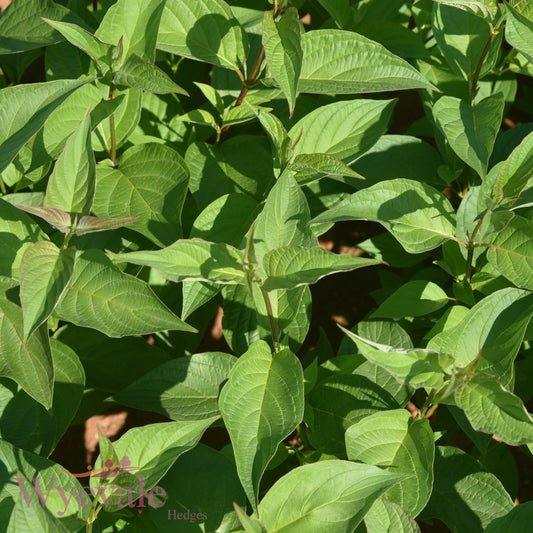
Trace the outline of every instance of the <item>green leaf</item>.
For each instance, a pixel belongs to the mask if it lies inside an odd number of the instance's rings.
[[[313,447],[329,454],[346,457],[345,440],[345,435],[347,428],[375,412],[396,409],[400,407],[392,395],[366,377],[354,374],[345,374],[337,373],[319,382],[311,391],[308,396],[305,414],[305,422],[309,429],[308,437]]]
[[[4,11],[0,19],[0,54],[7,54],[18,53],[56,43],[62,40],[61,36],[46,24],[41,17],[46,17],[58,20],[65,18],[70,15],[70,11],[65,7],[50,0],[14,0]]]
[[[368,266],[380,264],[377,260],[351,256],[347,254],[333,254],[324,250],[320,247],[304,248],[297,246],[288,246],[272,250],[263,257],[262,265],[267,275],[262,286],[264,290],[270,291],[276,289],[291,289],[299,286],[312,284],[324,277],[335,273],[349,271]]]
[[[316,30],[305,33],[302,37],[303,61],[298,88],[300,92],[320,94],[353,94],[421,88],[435,90],[435,87],[407,62],[391,53],[381,45],[353,32],[327,29],[329,30]],[[372,61],[367,61],[370,56]]]
[[[123,227],[138,220],[138,217],[125,217],[121,218],[103,217],[83,216],[77,223],[75,229],[75,233],[79,236],[91,233],[116,229]]]
[[[113,83],[117,85],[121,85],[135,88],[157,94],[169,94],[174,93],[188,96],[187,92],[173,81],[167,74],[154,64],[145,60],[136,54],[131,54],[114,76]]]
[[[249,48],[248,40],[246,34],[228,5],[222,0],[203,0],[199,2],[195,0],[167,0],[160,26],[157,45],[158,49],[178,55],[230,69],[243,71],[243,67]]]
[[[289,146],[291,141],[285,128],[277,116],[257,107],[252,107],[253,110],[270,139],[276,151],[277,156],[279,160],[281,168],[284,168],[289,157]],[[245,103],[248,105],[245,99]]]
[[[442,308],[448,303],[449,299],[444,291],[436,284],[432,282],[421,280],[415,280],[406,283],[399,288],[380,305],[377,310],[372,313],[372,318],[383,318],[400,319],[406,317],[415,317],[427,315]]]
[[[511,281],[517,286],[526,289],[533,290],[533,248],[531,238],[533,230],[533,221],[520,216],[515,216],[508,224],[504,230],[498,233],[490,244],[488,249],[487,258],[492,265],[504,276]]]
[[[219,128],[217,122],[211,113],[205,110],[201,109],[197,109],[186,113],[177,118],[179,121],[211,127],[216,130]]]
[[[200,239],[182,239],[163,249],[155,251],[144,251],[125,253],[118,255],[113,255],[114,259],[134,264],[148,266],[156,269],[167,279],[171,281],[195,280],[206,281],[214,281],[218,283],[244,283],[244,274],[242,266],[242,252],[224,243],[215,243],[204,241]]]
[[[490,522],[486,530],[486,533],[527,533],[529,530],[531,525],[533,514],[533,502],[529,501],[516,506],[506,514]]]
[[[192,83],[194,83],[200,90],[206,98],[221,115],[224,111],[225,105],[223,100],[219,92],[210,85],[204,83],[196,82],[196,81]]]
[[[27,503],[21,491],[17,498],[6,529],[6,533],[23,533],[29,531],[38,531],[44,533],[69,533],[67,527],[55,516],[36,498],[32,498],[30,504]]]
[[[451,372],[451,367],[454,359],[446,353],[428,349],[400,349],[367,340],[352,332],[340,327],[356,345],[360,351],[369,361],[382,367],[389,372],[401,383],[407,383],[414,387],[426,387],[437,388],[443,385],[447,373]]]
[[[451,530],[478,533],[483,533],[487,525],[495,518],[506,515],[513,507],[513,502],[501,483],[493,474],[486,472],[476,460],[461,450],[451,447],[437,447],[435,461],[435,479],[433,493],[423,516],[429,516],[443,521]]]
[[[53,110],[62,104],[68,96],[85,84],[93,80],[81,79],[83,80],[60,80],[40,83],[12,86],[0,90],[0,123],[4,125],[0,132],[0,173],[4,171],[24,145],[42,128],[46,120]]]
[[[81,27],[75,24],[53,20],[42,17],[45,22],[64,36],[68,41],[91,57],[96,63],[102,75],[105,75],[111,66],[112,60],[113,47],[105,43]]]
[[[67,141],[63,150],[56,163],[52,174],[49,179],[44,204],[45,206],[59,208],[65,211],[73,213],[89,214],[93,202],[96,179],[96,163],[92,149],[91,138],[91,127],[90,116],[88,111],[77,129]]]
[[[358,179],[366,179],[353,170],[339,159],[329,154],[298,154],[292,159],[287,168],[293,173],[296,180],[301,186],[312,182],[325,176],[336,178],[342,178],[346,176]]]
[[[232,246],[240,248],[245,235],[256,217],[259,209],[257,202],[249,196],[237,193],[230,193],[232,194],[223,195],[206,207],[198,216],[194,222],[190,234],[191,238],[198,238],[214,242],[222,243],[226,243]]]
[[[438,126],[454,151],[463,161],[473,168],[483,179],[486,175],[488,163],[501,122],[505,103],[502,93],[496,93],[470,106],[466,101],[450,96],[442,96],[433,107],[433,115]]]
[[[0,387],[0,394],[2,398],[2,411],[0,419],[0,432],[2,439],[22,448],[47,457],[53,450],[69,426],[79,406],[83,393],[85,377],[83,368],[76,354],[69,347],[55,339],[51,339],[51,343],[54,371],[54,387],[52,408],[50,412],[41,405],[36,405],[35,400],[28,395],[21,389],[11,386],[7,380]]]
[[[318,241],[307,224],[310,220],[310,214],[306,199],[300,187],[290,172],[286,171],[278,179],[268,196],[263,210],[257,218],[253,238],[256,258],[261,265],[263,258],[268,251],[290,245],[301,246],[306,248],[316,246]]]
[[[244,529],[244,533],[267,533],[262,523],[249,517],[243,509],[235,503],[234,506],[239,520],[241,525]]]
[[[0,255],[0,275],[18,280],[20,262],[24,252],[32,243],[41,240],[47,239],[46,235],[33,220],[33,219],[0,197],[0,247],[2,251]]]
[[[35,400],[47,409],[52,408],[52,403],[54,372],[48,330],[44,325],[37,329],[27,342],[24,342],[22,308],[7,300],[0,299],[0,335],[2,342],[2,360],[0,364],[0,376],[7,377],[18,383],[23,390]]]
[[[230,371],[236,360],[234,356],[220,352],[208,352],[193,355],[189,357],[179,357],[157,367],[140,378],[121,391],[114,397],[116,401],[132,407],[144,410],[158,412],[176,421],[201,420],[219,415],[218,400],[219,392],[222,385],[227,379]]]
[[[292,116],[296,101],[299,77],[302,66],[303,53],[301,44],[300,25],[298,9],[289,7],[277,22],[273,16],[273,12],[266,11],[263,20],[263,44],[270,73],[275,80],[280,86],[288,102],[290,118]]]
[[[258,511],[259,517],[269,533],[285,531],[320,531],[324,533],[352,533],[374,502],[388,489],[403,478],[403,474],[395,474],[369,465],[357,464],[339,460],[326,460],[296,468],[278,480],[261,501]]]
[[[259,483],[268,463],[274,455],[280,442],[291,433],[302,420],[304,407],[303,371],[300,363],[293,353],[285,349],[273,355],[267,343],[262,340],[251,345],[248,351],[237,360],[221,393],[219,403],[221,412],[232,441],[239,477],[252,506],[257,509]]]
[[[237,135],[218,145],[196,142],[189,145],[185,155],[185,160],[191,173],[190,189],[199,210],[203,210],[208,205],[223,195],[236,192],[247,194],[259,202],[263,200],[266,193],[272,185],[274,181],[272,154],[268,140],[256,135]]]
[[[295,155],[303,154],[328,153],[349,164],[364,153],[384,134],[390,120],[396,100],[374,100],[358,99],[356,100],[337,102],[317,108],[297,122],[288,133],[290,137],[295,144],[294,151]]]
[[[116,46],[121,41],[122,53],[119,59],[121,65],[133,54],[136,54],[147,61],[154,62],[157,36],[161,17],[165,4],[165,0],[120,0],[108,9],[100,25],[95,33],[95,37],[106,43]]]
[[[181,212],[185,199],[189,177],[187,166],[179,154],[171,148],[162,144],[150,143],[131,147],[119,158],[118,167],[114,169],[107,161],[97,164],[97,179],[93,213],[99,217],[139,217],[136,221],[129,226],[161,246],[169,245],[181,236]]]
[[[485,48],[491,37],[491,26],[486,18],[482,14],[473,12],[468,6],[471,2],[462,4],[454,2],[433,2],[433,10],[432,25],[434,36],[439,48],[452,70],[471,83],[479,63],[486,53]],[[501,42],[501,36],[496,38],[483,62],[480,73],[481,77],[492,69],[497,58],[497,52]]]
[[[24,341],[26,342],[33,332],[47,320],[65,290],[74,270],[75,248],[58,249],[51,241],[38,241],[25,250],[20,267],[20,297],[23,311],[24,325]]]
[[[410,516],[398,505],[389,501],[386,497],[380,497],[373,505],[364,518],[365,525],[367,529],[367,533],[420,533],[420,529],[418,525],[411,516]]]
[[[206,420],[181,422],[157,423],[131,429],[117,441],[112,444],[117,457],[122,460],[126,459],[130,462],[125,466],[133,471],[120,471],[120,465],[115,462],[114,458],[108,457],[102,449],[94,470],[103,468],[107,459],[113,460],[113,466],[118,467],[118,475],[110,468],[111,475],[104,477],[91,475],[91,487],[95,489],[100,486],[109,499],[105,506],[107,511],[116,511],[124,507],[124,501],[133,502],[156,485],[178,458],[181,455],[195,446],[205,431],[218,417],[214,417]],[[113,487],[125,487],[126,495],[121,491]],[[98,500],[103,501],[102,496],[97,496]]]
[[[511,383],[514,374],[513,365],[514,360],[523,340],[525,331],[533,313],[533,295],[528,291],[511,288],[506,288],[497,291],[478,302],[461,320],[456,326],[445,330],[433,338],[427,348],[446,352],[453,356],[456,366],[465,368],[474,361],[480,352],[479,370],[498,376],[502,383],[507,386]]]
[[[511,392],[502,387],[496,378],[478,371],[472,378],[455,391],[454,397],[457,406],[464,410],[465,414],[475,430],[495,435],[500,439],[508,444],[516,446],[533,442],[533,418],[526,410],[521,400]]]
[[[385,498],[399,505],[415,518],[428,503],[432,490],[433,483],[434,437],[427,419],[414,419],[406,409],[395,410],[375,413],[363,419],[349,428],[346,433],[346,446],[348,459],[387,468],[389,472],[408,474],[413,476],[399,482],[385,494]]]
[[[483,184],[481,186],[480,198],[478,204],[478,210],[481,211],[488,207],[492,207],[491,202],[486,203],[487,197],[491,197],[499,204],[505,203],[506,206],[515,201],[523,192],[528,185],[533,173],[533,132],[525,137],[519,145],[514,149],[506,160],[492,168]]]
[[[194,520],[193,513],[197,515],[197,521],[194,527],[203,522],[206,531],[215,531],[224,532],[234,531],[238,525],[238,520],[233,505],[246,505],[246,497],[239,481],[234,462],[223,453],[205,445],[199,444],[194,448],[180,457],[162,479],[161,483],[168,495],[165,508],[155,513],[154,520],[161,533],[169,533],[177,522],[170,521],[168,512],[170,508],[190,511],[190,521]]]
[[[63,233],[69,233],[72,228],[72,220],[70,215],[61,209],[54,207],[44,207],[18,204],[14,204],[16,208],[36,216],[44,220]]]
[[[56,309],[57,315],[62,319],[77,325],[96,329],[111,337],[120,337],[130,335],[146,334],[166,330],[195,331],[195,329],[178,318],[161,302],[146,283],[132,276],[123,273],[111,263],[104,253],[98,250],[87,250],[77,257],[73,274],[67,288]],[[133,293],[135,298],[130,298]]]
[[[505,37],[508,43],[521,53],[531,62],[533,62],[533,21],[529,20],[526,16],[515,9],[508,4],[505,4],[507,15],[505,30]]]
[[[316,217],[311,223],[335,222],[343,220],[370,220],[379,222],[388,229],[408,253],[421,253],[435,248],[449,239],[454,239],[455,225],[455,215],[452,207],[444,195],[430,186],[412,180],[396,179],[379,183],[367,189],[356,192],[338,205]]]

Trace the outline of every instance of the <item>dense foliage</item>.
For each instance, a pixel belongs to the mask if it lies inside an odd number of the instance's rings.
[[[0,530],[11,532],[332,532],[407,533],[439,527],[462,533],[532,531],[533,503],[514,504],[519,485],[518,465],[528,464],[533,448],[533,421],[525,406],[532,397],[533,343],[533,121],[533,1],[355,0],[14,0],[0,17],[0,348]],[[310,328],[313,307],[310,286],[331,273],[349,272],[355,279],[370,268],[376,272],[373,309],[337,342]],[[67,429],[114,405],[160,414],[169,420],[131,429],[113,443],[101,434],[98,459],[89,478],[48,459]],[[332,253],[318,239],[338,222],[368,220],[368,234],[351,253]],[[204,351],[200,342],[220,307],[226,351]],[[231,443],[218,450],[199,441],[214,428]]]

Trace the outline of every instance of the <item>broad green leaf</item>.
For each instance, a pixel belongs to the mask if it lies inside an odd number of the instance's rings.
[[[67,286],[74,269],[75,248],[58,249],[51,241],[38,241],[25,250],[20,266],[20,296],[23,313],[24,325],[24,341],[26,342],[36,329],[42,325],[49,317]]]
[[[275,149],[281,168],[285,166],[289,157],[289,146],[291,141],[285,128],[277,116],[257,107],[252,107],[257,117],[270,139]]]
[[[412,180],[396,179],[379,183],[369,188],[356,192],[338,205],[316,217],[311,223],[334,222],[344,220],[370,220],[379,222],[388,229],[408,253],[419,253],[434,249],[448,239],[454,239],[455,225],[455,215],[452,207],[445,196],[432,187]]]
[[[391,53],[380,44],[354,32],[338,30],[313,30],[302,35],[303,61],[298,88],[300,92],[320,94],[354,94],[420,88],[433,90],[436,88],[407,62]]]
[[[533,5],[527,0],[510,0],[509,3],[516,10],[524,16],[533,21]]]
[[[167,0],[161,21],[157,44],[158,49],[178,55],[230,69],[243,71],[243,67],[249,48],[248,40],[245,32],[233,14],[230,7],[222,0]]]
[[[243,239],[257,215],[260,208],[255,200],[246,195],[235,193],[231,193],[220,197],[205,208],[198,216],[194,222],[190,234],[191,238],[198,238],[214,242],[225,243],[240,248],[243,243]]]
[[[76,224],[75,233],[80,236],[91,233],[116,229],[123,227],[136,221],[139,217],[126,217],[120,218],[104,217],[82,216]]]
[[[449,299],[445,292],[436,284],[432,282],[421,280],[414,280],[406,283],[399,288],[380,305],[377,310],[372,313],[372,318],[383,318],[400,319],[406,317],[414,317],[423,316],[438,310],[445,306],[448,303]]]
[[[54,371],[54,386],[52,408],[50,412],[41,405],[36,405],[35,400],[28,395],[22,390],[8,384],[7,379],[0,387],[0,395],[2,399],[2,411],[0,419],[0,432],[2,439],[16,446],[47,457],[53,450],[69,426],[79,406],[82,397],[85,381],[83,368],[76,354],[66,345],[55,339],[51,339],[51,343]]]
[[[481,351],[481,357],[478,369],[491,374],[495,374],[505,386],[509,385],[513,378],[513,362],[520,347],[528,324],[533,314],[533,295],[528,291],[511,288],[505,288],[497,291],[478,302],[461,320],[455,327],[445,330],[433,338],[427,348],[446,352],[453,356],[456,366],[464,368],[473,362]]]
[[[124,502],[132,503],[140,497],[144,501],[143,495],[157,484],[177,459],[181,455],[195,446],[205,431],[218,417],[214,417],[205,420],[162,423],[157,423],[131,429],[117,441],[112,444],[118,458],[123,461],[127,460],[126,468],[121,473],[119,465],[111,458],[114,467],[118,467],[118,475],[110,468],[111,475],[103,477],[92,475],[91,480],[91,488],[101,487],[101,491],[110,499],[106,505],[106,510],[115,511],[125,507]],[[94,470],[101,469],[105,470],[106,462],[109,458],[102,451],[96,462]],[[112,487],[125,487],[125,493]],[[98,495],[98,500],[103,501],[102,495]]]
[[[175,93],[188,96],[188,93],[178,85],[163,71],[158,67],[150,62],[145,60],[136,54],[131,54],[114,76],[113,81],[116,85],[121,85],[131,87],[158,94],[166,94]]]
[[[3,199],[0,198],[0,247],[2,251],[0,254],[0,275],[18,280],[20,262],[24,252],[33,242],[46,239],[46,235],[33,220],[32,218]]]
[[[169,245],[181,236],[181,212],[185,199],[189,177],[187,166],[179,154],[171,148],[162,144],[150,143],[131,147],[119,158],[118,167],[114,169],[107,161],[97,164],[97,179],[93,213],[99,217],[139,217],[129,226],[161,246]]]
[[[273,169],[272,153],[270,145],[267,139],[256,135],[237,135],[217,145],[211,145],[206,143],[196,142],[189,145],[185,155],[185,160],[190,171],[190,190],[200,211],[208,205],[223,195],[236,192],[249,195],[257,201],[261,202],[275,180]]]
[[[349,0],[318,0],[321,5],[326,9],[340,29],[349,29],[352,25],[354,17],[354,12],[351,8]]]
[[[89,214],[93,202],[96,179],[96,163],[92,149],[91,138],[91,121],[88,111],[77,129],[67,141],[63,150],[56,162],[53,172],[49,179],[44,204],[45,206],[59,208],[65,211],[73,213]]]
[[[38,486],[45,497],[49,491],[45,507],[55,516],[60,518],[70,531],[76,531],[87,524],[82,521],[89,516],[90,496],[81,497],[82,505],[76,498],[64,499],[59,491],[54,487],[65,487],[77,494],[82,489],[78,480],[66,472],[64,467],[40,456],[13,446],[4,440],[0,440],[0,462],[4,465],[2,478],[3,488],[0,497],[4,504],[7,499],[12,498],[16,500],[25,494],[28,499],[24,498],[24,503],[30,504],[29,499],[33,496],[34,501],[41,503],[34,491]],[[32,528],[30,531],[39,531]]]
[[[141,90],[132,88],[127,88],[123,90],[117,89],[115,98],[121,98],[121,102],[113,113],[115,124],[115,136],[117,149],[124,145],[130,135],[136,128],[141,118],[142,100],[143,94]],[[103,120],[95,130],[92,138],[93,146],[95,151],[108,152],[111,145],[111,136],[109,120]]]
[[[144,410],[158,412],[176,421],[201,420],[219,415],[218,398],[221,385],[226,381],[236,358],[228,354],[217,352],[208,352],[184,357],[179,357],[157,367],[143,376],[121,391],[114,397],[116,401],[132,407]]]
[[[385,498],[399,505],[415,518],[426,505],[431,495],[433,483],[434,439],[428,420],[422,419],[414,420],[407,410],[402,409],[375,413],[363,419],[349,428],[345,434],[348,459],[387,468],[389,472],[408,474],[413,476],[399,482],[385,494]]]
[[[369,341],[352,332],[341,327],[344,332],[355,342],[360,351],[369,361],[382,367],[389,372],[401,383],[407,383],[416,388],[425,387],[437,388],[443,385],[447,373],[451,372],[451,367],[454,359],[446,353],[428,349],[401,349]]]
[[[223,100],[219,92],[214,88],[210,85],[204,83],[196,82],[196,81],[192,83],[194,83],[201,91],[206,98],[221,115],[224,111],[225,105]]]
[[[308,437],[313,447],[329,454],[346,457],[345,434],[347,428],[375,412],[396,409],[400,407],[392,395],[366,377],[354,374],[337,373],[319,382],[311,391],[308,396],[305,414],[305,422],[309,429]]]
[[[124,99],[122,94],[112,100],[103,99],[103,95],[94,84],[86,84],[72,94],[57,108],[52,112],[42,128],[19,153],[18,160],[27,172],[52,161],[60,155],[68,138],[72,136],[82,121],[88,109],[92,107],[91,116],[91,126],[93,130],[112,113],[115,112]],[[95,140],[93,133],[93,145]]]
[[[191,517],[196,513],[197,519],[195,526],[202,523],[206,531],[216,531],[222,533],[235,531],[238,521],[232,502],[244,507],[246,503],[246,498],[238,477],[234,462],[222,452],[199,443],[197,446],[179,458],[165,475],[161,483],[168,495],[164,509],[156,510],[153,519],[159,529],[158,533],[172,533],[176,528],[176,524],[184,524],[169,519],[168,509],[175,509],[183,513],[185,518],[187,509]]]
[[[183,297],[181,316],[185,321],[190,314],[215,297],[220,291],[222,287],[217,283],[197,281],[188,281],[186,280],[182,282],[182,299]]]
[[[155,58],[156,40],[161,17],[165,4],[165,0],[120,0],[108,9],[100,25],[95,33],[95,37],[106,43],[116,46],[121,40],[122,53],[120,64],[124,63],[133,53],[148,61],[153,62]]]
[[[296,144],[294,148],[294,154],[305,154],[326,153],[334,156],[349,164],[369,149],[384,134],[390,120],[396,100],[376,100],[358,99],[356,100],[337,102],[317,108],[297,122],[289,132],[289,136]]]
[[[43,126],[46,120],[53,110],[62,104],[69,95],[91,80],[83,79],[81,80],[60,80],[41,83],[18,85],[5,88],[0,91],[0,123],[4,125],[0,131],[0,173],[4,171],[9,164],[21,149]]]
[[[500,204],[504,203],[509,206],[509,202],[514,202],[521,194],[528,185],[531,179],[533,172],[533,132],[525,137],[519,145],[514,149],[506,160],[492,168],[481,188],[478,206],[479,211],[483,211],[486,207],[491,207],[490,203],[486,204],[487,197],[491,197]]]
[[[300,185],[304,185],[326,176],[334,178],[342,178],[346,176],[358,179],[364,179],[364,177],[357,173],[335,156],[328,154],[297,154],[288,165],[288,169],[293,172],[295,179]]]
[[[244,533],[266,533],[266,530],[264,526],[261,522],[250,517],[245,512],[241,507],[236,504],[234,504],[235,509],[239,520],[241,525],[244,529]]]
[[[505,28],[505,37],[508,43],[521,53],[531,62],[533,62],[533,21],[529,19],[517,10],[512,7],[508,4],[506,4],[507,18]]]
[[[113,47],[103,42],[86,30],[75,24],[47,19],[43,17],[44,21],[64,36],[68,41],[91,57],[96,63],[103,76],[104,76],[111,66],[112,60]]]
[[[531,528],[533,517],[533,502],[530,501],[518,504],[506,514],[490,522],[486,530],[486,533],[527,533]]]
[[[159,347],[148,344],[144,338],[140,336],[133,337],[111,338],[93,329],[86,329],[69,324],[60,328],[53,337],[71,348],[78,356],[83,366],[86,377],[86,389],[98,389],[111,394],[120,391],[157,367],[169,361],[171,357]],[[179,356],[183,354],[173,352],[171,356]],[[101,371],[105,366],[106,372]]]
[[[406,513],[402,507],[389,501],[386,497],[380,497],[373,505],[364,518],[365,525],[367,529],[367,533],[420,533],[420,529],[418,525],[412,517]]]
[[[15,204],[15,207],[21,210],[36,216],[44,220],[53,226],[62,233],[69,233],[72,228],[72,219],[70,215],[61,209],[54,207],[44,207],[27,205]]]
[[[450,96],[442,96],[433,107],[433,115],[438,126],[454,151],[463,161],[473,168],[483,178],[485,177],[488,163],[501,122],[504,108],[504,99],[502,93],[496,93],[470,106],[466,101]]]
[[[513,501],[499,480],[493,474],[486,472],[476,460],[458,448],[451,447],[437,447],[435,461],[435,477],[433,493],[423,516],[429,516],[441,520],[453,531],[466,531],[474,533],[483,533],[488,524],[496,518],[507,514],[513,507]]]
[[[262,340],[251,345],[248,351],[237,360],[232,369],[228,380],[221,392],[219,403],[221,412],[232,441],[239,477],[249,499],[256,510],[258,502],[257,498],[260,480],[269,462],[274,455],[280,442],[291,433],[302,420],[304,407],[303,371],[300,363],[293,353],[285,349],[273,355],[267,343]]]
[[[318,246],[311,248],[303,248],[299,246],[287,246],[272,250],[264,255],[262,264],[267,276],[262,286],[264,290],[271,291],[277,289],[291,289],[299,286],[312,284],[325,276],[339,272],[349,271],[368,266],[380,264],[380,262],[372,259],[351,256],[347,254],[332,254]]]
[[[197,109],[186,113],[177,118],[179,121],[211,127],[216,130],[219,128],[217,122],[211,113],[205,110],[201,109]]]
[[[272,76],[280,86],[288,102],[290,115],[292,117],[296,101],[299,77],[302,65],[302,59],[303,53],[301,44],[300,25],[298,10],[294,8],[290,8],[276,21],[273,16],[273,12],[269,11],[265,12],[263,23],[263,31],[262,40],[269,69]]]
[[[307,225],[310,220],[310,214],[306,199],[300,187],[290,172],[286,171],[278,179],[268,196],[263,210],[257,218],[253,236],[256,259],[261,265],[266,252],[289,245],[301,246],[307,248],[316,246],[317,240],[311,230]]]
[[[497,379],[481,372],[477,372],[472,378],[455,391],[454,397],[457,406],[464,410],[465,414],[475,430],[495,435],[500,439],[508,444],[516,446],[533,442],[533,419],[527,411],[519,398],[501,386]]]
[[[2,360],[0,366],[0,376],[10,378],[20,385],[23,390],[35,400],[47,409],[52,407],[54,372],[48,330],[44,325],[37,329],[27,342],[24,342],[22,308],[8,300],[0,299],[0,336],[2,344]]]
[[[472,82],[479,63],[486,52],[485,47],[491,37],[491,26],[488,20],[481,15],[453,2],[433,2],[432,29],[439,48],[452,70],[470,82]],[[483,62],[482,68],[480,72],[481,76],[491,70],[497,58],[497,52],[501,42],[501,36],[496,39]]]
[[[167,279],[171,281],[195,280],[206,281],[214,281],[218,283],[244,283],[244,274],[242,266],[242,252],[224,243],[214,243],[197,239],[182,239],[163,249],[155,251],[143,251],[126,253],[112,256],[119,261],[123,261],[133,264],[148,266],[156,269]]]
[[[53,515],[51,511],[36,498],[34,497],[29,504],[24,497],[22,491],[16,499],[15,504],[5,531],[8,533],[23,533],[29,531],[38,531],[44,533],[69,533],[67,527],[61,522],[59,518]]]
[[[73,274],[67,288],[56,309],[57,315],[64,320],[80,326],[96,329],[111,337],[120,337],[130,335],[146,334],[166,330],[195,331],[195,329],[178,318],[161,302],[146,283],[132,276],[123,273],[111,263],[104,253],[98,250],[87,250],[77,257]],[[132,300],[131,294],[136,295]]]
[[[389,488],[404,478],[404,475],[387,472],[375,466],[351,463],[339,460],[326,460],[296,468],[278,480],[261,501],[258,511],[259,517],[269,533],[275,533],[283,531],[320,531],[324,533],[352,533],[374,502]]]
[[[490,244],[488,249],[487,258],[492,265],[504,276],[511,281],[517,286],[526,289],[533,290],[533,246],[531,238],[533,230],[533,221],[520,216],[515,216],[508,224],[504,230],[497,234]]]
[[[18,53],[56,43],[62,40],[61,36],[43,21],[40,17],[46,17],[58,20],[68,17],[71,13],[67,8],[50,0],[13,0],[3,13],[0,19],[0,54],[7,54]]]

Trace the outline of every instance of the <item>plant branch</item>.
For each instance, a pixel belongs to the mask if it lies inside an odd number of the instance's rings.
[[[272,336],[273,341],[276,351],[278,346],[279,341],[278,337],[277,328],[269,296],[267,292],[261,288],[261,292],[263,296],[270,325]]]
[[[497,34],[498,33],[491,29],[491,34],[483,50],[477,65],[476,70],[472,79],[469,85],[469,90],[470,104],[472,105],[475,96],[477,92],[477,87],[483,63],[494,40]]]
[[[116,160],[116,141],[115,120],[114,113],[112,113],[109,118],[110,130],[111,143],[111,147],[109,156],[113,167],[117,167]],[[116,91],[115,85],[111,82],[109,89],[109,100],[114,99]]]
[[[467,257],[467,261],[465,273],[465,278],[470,284],[474,250],[476,246],[474,241],[482,225],[485,218],[487,212],[480,218],[480,219],[476,225],[471,236],[467,245],[468,250]]]

